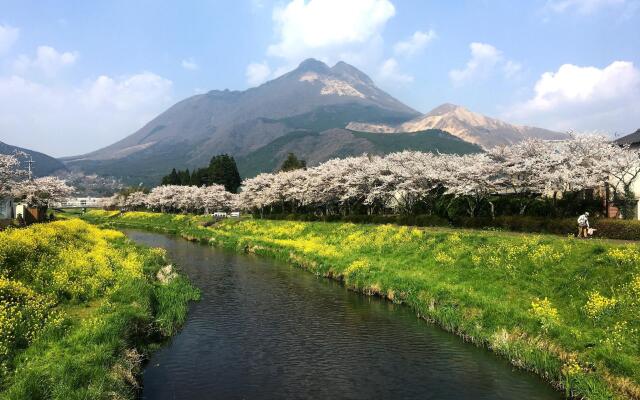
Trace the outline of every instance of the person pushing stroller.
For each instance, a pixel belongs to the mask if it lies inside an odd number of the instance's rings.
[[[586,238],[590,236],[591,232],[589,221],[588,216],[589,218],[589,214],[590,213],[586,212],[585,213],[579,216],[577,221],[578,223],[578,233],[577,237],[580,238]]]

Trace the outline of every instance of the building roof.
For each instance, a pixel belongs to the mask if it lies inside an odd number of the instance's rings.
[[[614,141],[618,144],[629,144],[633,146],[635,145],[636,146],[640,145],[640,129],[639,129],[635,131],[635,132],[620,138]]]

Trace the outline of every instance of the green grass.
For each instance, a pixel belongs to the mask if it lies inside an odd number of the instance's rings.
[[[179,275],[164,284],[156,279],[157,271],[167,264],[164,251],[137,246],[118,232],[101,230],[77,219],[37,225],[24,229],[2,232],[0,239],[0,317],[4,324],[0,327],[0,399],[135,399],[142,361],[168,337],[175,333],[186,317],[188,302],[197,299],[199,294],[184,277]]]
[[[226,220],[209,227],[203,226],[204,217],[135,213],[114,216],[92,211],[86,218],[112,226],[139,227],[152,230],[176,232],[188,239],[286,260],[315,274],[340,280],[351,289],[409,305],[422,318],[431,321],[477,345],[488,347],[521,368],[533,371],[571,396],[595,399],[624,398],[640,398],[640,246],[636,244],[620,244],[596,240],[586,241],[553,236],[435,228],[420,229],[385,225],[254,220]]]

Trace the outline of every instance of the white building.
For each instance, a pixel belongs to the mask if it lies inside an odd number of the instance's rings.
[[[108,197],[77,197],[73,198],[69,198],[61,202],[54,205],[55,207],[62,208],[100,208],[108,205],[110,198]]]

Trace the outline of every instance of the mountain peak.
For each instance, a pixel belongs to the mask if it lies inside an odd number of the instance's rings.
[[[373,85],[374,83],[370,77],[355,67],[343,61],[338,61],[331,69],[332,72],[343,77],[355,79],[363,82],[369,85]]]
[[[308,58],[300,63],[296,70],[296,71],[301,72],[309,72],[326,73],[330,71],[330,68],[323,62],[313,58]]]
[[[519,142],[527,138],[538,138],[548,140],[565,139],[567,135],[539,128],[514,125],[470,111],[464,107],[449,103],[445,103],[435,108],[428,113],[398,125],[350,123],[346,129],[372,132],[389,133],[416,132],[425,131],[431,129],[439,129],[447,132],[463,140],[480,146],[487,149],[500,145],[507,145]]]
[[[455,112],[459,110],[466,110],[464,107],[450,103],[444,103],[430,111],[430,112],[425,115],[430,116],[439,116],[450,113]]]

